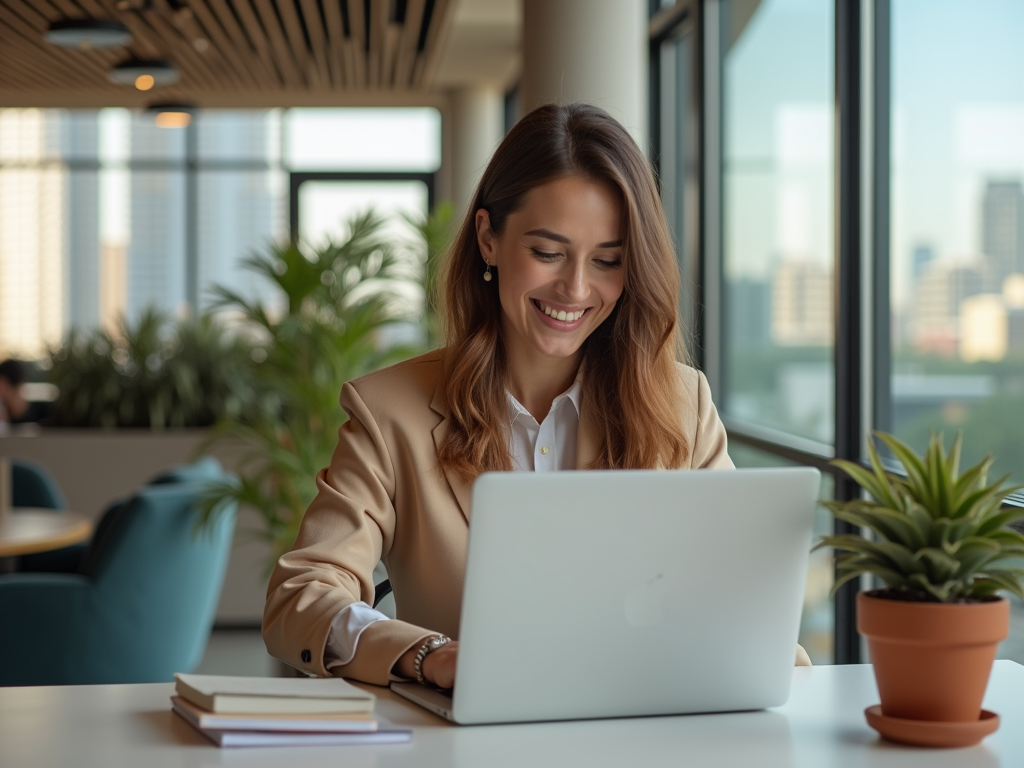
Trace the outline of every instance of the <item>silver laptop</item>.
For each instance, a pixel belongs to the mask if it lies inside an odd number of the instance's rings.
[[[394,691],[456,723],[471,724],[751,710],[785,704],[791,682],[820,475],[814,468],[705,471],[605,471],[484,474],[475,481],[455,687],[451,695],[413,683],[392,683]]]

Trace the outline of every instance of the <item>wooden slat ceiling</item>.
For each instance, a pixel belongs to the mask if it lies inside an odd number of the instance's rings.
[[[281,106],[359,102],[422,101],[433,85],[456,0],[0,0],[0,106],[137,106],[150,101],[190,101],[202,106]],[[118,20],[129,28],[133,40],[128,47],[102,50],[68,50],[49,44],[44,37],[50,22],[63,18],[98,18]],[[107,72],[128,57],[171,60],[181,74],[180,83],[145,92],[108,82]]]

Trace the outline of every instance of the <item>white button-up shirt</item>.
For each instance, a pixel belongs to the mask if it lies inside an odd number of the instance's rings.
[[[548,413],[540,423],[509,392],[509,446],[515,471],[549,472],[575,469],[581,390],[581,381],[578,375],[571,387],[555,398]],[[325,668],[330,669],[347,664],[354,658],[359,638],[365,628],[376,621],[390,619],[364,602],[349,604],[333,620],[324,653]]]

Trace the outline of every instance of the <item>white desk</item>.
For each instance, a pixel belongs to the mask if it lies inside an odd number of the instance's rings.
[[[411,743],[398,745],[218,750],[169,711],[170,684],[19,688],[0,688],[0,766],[7,768],[180,768],[226,765],[285,768],[386,768],[393,766],[483,768],[554,766],[558,768],[692,766],[715,768],[889,768],[986,768],[1024,766],[1024,666],[1001,660],[995,666],[985,706],[1001,714],[1002,727],[979,746],[967,749],[931,750],[903,747],[882,741],[865,724],[861,710],[878,701],[870,666],[796,668],[791,699],[782,709],[751,713],[494,726],[454,727],[379,688],[379,713],[416,729]]]

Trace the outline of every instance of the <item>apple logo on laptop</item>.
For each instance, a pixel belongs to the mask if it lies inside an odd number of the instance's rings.
[[[639,627],[654,626],[663,622],[666,616],[665,600],[666,590],[663,574],[659,573],[640,586],[629,591],[625,596],[624,609],[627,622],[632,626]]]

